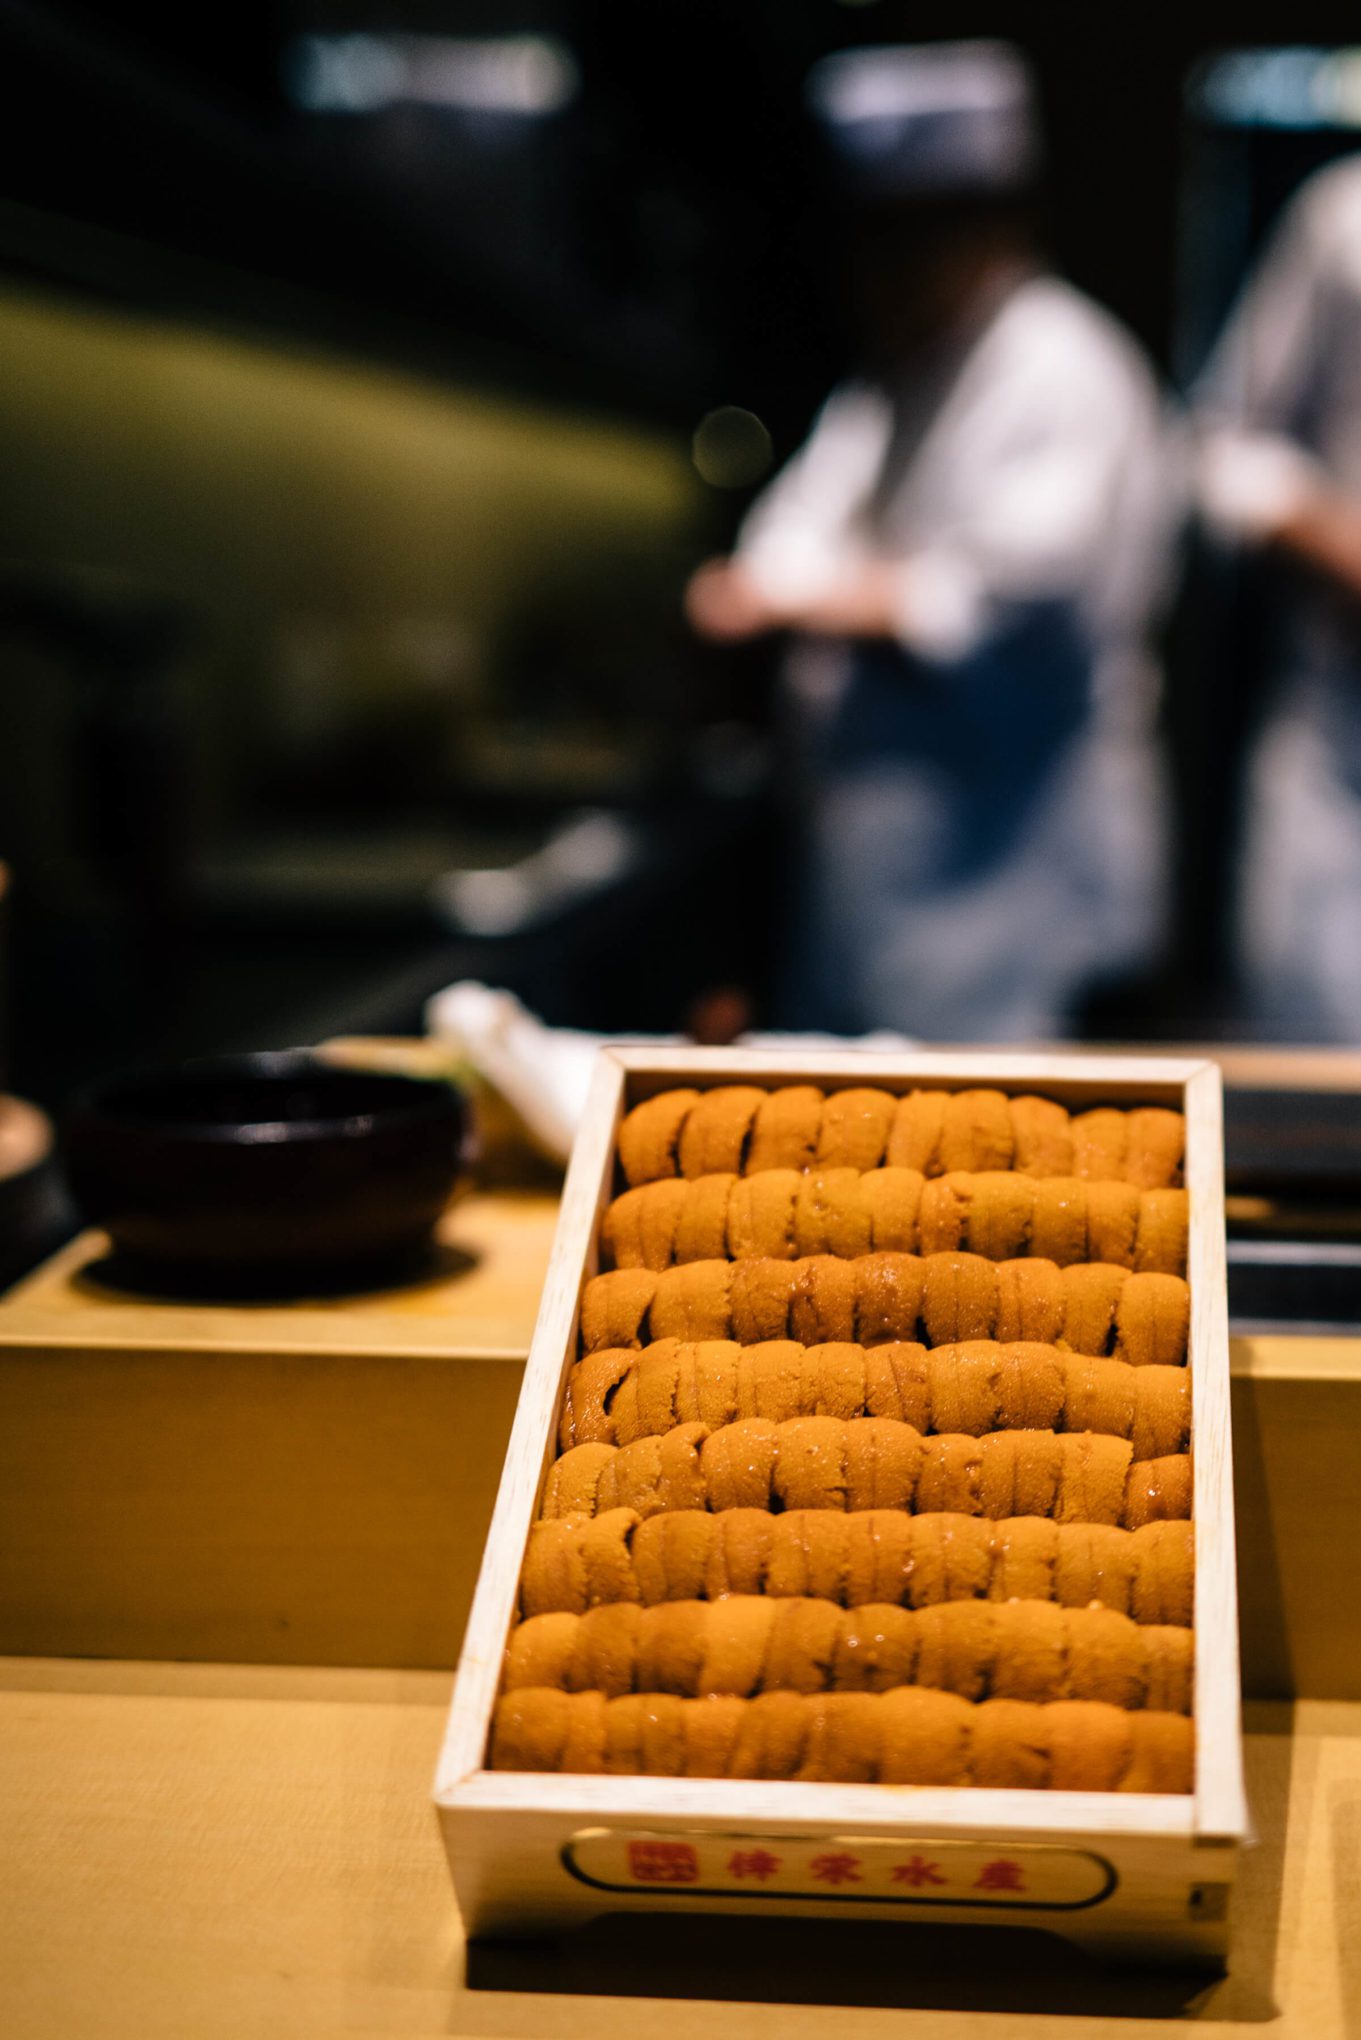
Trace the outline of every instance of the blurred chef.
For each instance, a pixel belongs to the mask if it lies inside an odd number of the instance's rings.
[[[1245,547],[1269,550],[1304,569],[1285,647],[1285,669],[1251,766],[1238,943],[1250,1016],[1258,1030],[1284,1040],[1354,1041],[1361,1037],[1361,157],[1352,157],[1311,176],[1288,207],[1204,374],[1197,409],[1201,440],[1197,479],[1201,503],[1213,530]]]
[[[1162,800],[1148,728],[1154,702],[1145,634],[1164,580],[1172,515],[1160,394],[1135,343],[1107,314],[1040,265],[1031,217],[1040,156],[1031,84],[1023,59],[1007,45],[980,43],[861,50],[826,59],[810,77],[810,103],[828,138],[842,196],[861,372],[831,394],[806,443],[747,516],[733,557],[699,569],[686,595],[693,626],[715,641],[793,632],[788,681],[802,761],[808,870],[785,1016],[793,1023],[854,1031],[885,1025],[935,1039],[1021,1038],[1062,1034],[1085,986],[1143,961],[1160,931]]]

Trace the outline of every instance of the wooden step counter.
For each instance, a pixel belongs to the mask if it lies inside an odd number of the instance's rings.
[[[447,1214],[430,1279],[380,1294],[275,1304],[189,1304],[124,1295],[110,1284],[103,1235],[85,1234],[0,1301],[0,1652],[444,1669],[454,1663],[501,1467],[557,1214],[550,1194],[472,1196]],[[1249,1337],[1232,1342],[1235,1449],[1245,1688],[1250,1695],[1361,1700],[1361,1568],[1347,1562],[1361,1535],[1361,1338]]]
[[[556,1218],[556,1197],[542,1193],[468,1197],[447,1213],[427,1277],[394,1290],[287,1302],[182,1302],[120,1289],[103,1234],[85,1233],[0,1301],[0,1652],[416,1666],[453,1664],[499,1474]]]
[[[1163,2040],[1185,2022],[1208,2035],[1320,2040],[1356,2033],[1361,2002],[1361,1706],[1250,1704],[1246,1721],[1247,1782],[1262,1841],[1246,1852],[1235,1893],[1232,1968],[1224,1981],[1101,1970],[1055,1939],[1018,1931],[980,1943],[974,1928],[914,1936],[910,1962],[894,1925],[632,1917],[625,1932],[606,1919],[562,1945],[464,1950],[428,1791],[449,1694],[443,1674],[28,1660],[0,1663],[0,2029],[8,2040],[335,2040],[346,2034],[483,2040],[632,2040],[642,2022],[662,2024],[672,2040],[838,2040],[852,2015],[865,2040],[1043,2040],[1061,2027],[1068,2040]]]

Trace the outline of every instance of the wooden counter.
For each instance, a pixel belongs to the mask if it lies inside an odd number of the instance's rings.
[[[121,1289],[102,1234],[85,1234],[0,1302],[0,1650],[33,1653],[415,1666],[454,1662],[506,1444],[556,1216],[556,1198],[541,1194],[469,1198],[447,1214],[427,1277],[384,1292],[277,1302],[174,1301]]]
[[[1151,2040],[1184,2020],[1217,2037],[1270,2031],[1277,2040],[1332,2040],[1361,2024],[1361,1707],[1312,1703],[1248,1708],[1248,1786],[1263,1841],[1246,1854],[1238,1882],[1232,1971],[1224,1982],[1102,1971],[1046,1936],[1015,1932],[980,1943],[973,1928],[913,1935],[910,1964],[895,1926],[632,1918],[625,1933],[605,1920],[564,1945],[474,1949],[468,1970],[428,1792],[448,1696],[443,1675],[28,1660],[0,1663],[0,2029],[9,2040],[323,2040],[339,2035],[472,2036],[501,2040],[634,2040],[641,2021],[663,2021],[669,2040],[840,2040],[852,2005],[859,2040],[1045,2040],[1061,2016],[1066,2040]]]
[[[157,1295],[125,1285],[104,1233],[85,1232],[0,1298],[0,1345],[151,1352],[372,1353],[522,1361],[528,1348],[557,1214],[557,1196],[541,1191],[472,1195],[452,1205],[441,1222],[429,1266],[388,1288],[286,1299]]]
[[[354,2034],[532,2040],[634,2040],[641,2019],[662,2017],[670,2040],[841,2040],[853,2005],[857,2040],[1048,2040],[1061,2016],[1065,2040],[1152,2040],[1183,2019],[1212,2034],[1319,2040],[1361,2033],[1361,1704],[1248,1705],[1247,1780],[1262,1844],[1246,1853],[1238,1884],[1232,1975],[1219,1985],[1106,1973],[1038,1934],[979,1942],[973,1929],[914,1937],[910,1965],[894,1927],[632,1919],[623,1935],[604,1921],[561,1948],[463,1949],[429,1793],[450,1685],[445,1672],[278,1668],[272,1661],[451,1663],[499,1468],[555,1214],[551,1198],[473,1199],[451,1213],[435,1278],[394,1296],[276,1305],[191,1306],[122,1296],[100,1280],[101,1242],[90,1235],[0,1303],[0,1632],[80,1653],[255,1657],[257,1664],[98,1663],[31,1657],[0,1663],[0,2033],[12,2040],[319,2040]],[[1361,1694],[1361,1574],[1348,1560],[1361,1532],[1361,1341],[1251,1339],[1234,1345],[1240,1551],[1249,1688]]]
[[[441,1668],[455,1662],[510,1427],[556,1218],[556,1199],[544,1193],[471,1197],[448,1214],[431,1277],[390,1292],[285,1303],[175,1303],[115,1289],[102,1235],[86,1234],[0,1301],[0,1652]],[[1361,1700],[1361,1568],[1345,1560],[1361,1541],[1361,1338],[1247,1337],[1231,1345],[1244,1681],[1249,1694]]]

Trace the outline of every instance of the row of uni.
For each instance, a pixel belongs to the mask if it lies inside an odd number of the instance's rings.
[[[617,1152],[628,1187],[609,1207],[601,1239],[607,1268],[583,1295],[582,1353],[566,1384],[556,1460],[530,1542],[490,1752],[495,1767],[1189,1792],[1192,1781],[1192,1557],[1183,1117],[1157,1107],[1075,1114],[1039,1097],[732,1085],[659,1094],[624,1117]]]

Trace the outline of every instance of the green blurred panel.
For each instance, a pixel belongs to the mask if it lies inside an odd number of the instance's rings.
[[[12,288],[0,292],[0,436],[6,481],[0,497],[0,554],[13,561],[111,570],[192,605],[263,677],[275,632],[301,618],[324,618],[356,641],[342,685],[391,685],[393,658],[372,652],[375,630],[390,648],[394,623],[418,639],[420,620],[445,619],[463,634],[472,670],[482,668],[486,647],[537,589],[607,578],[624,562],[678,560],[694,518],[698,487],[683,446],[664,437],[364,366]]]

